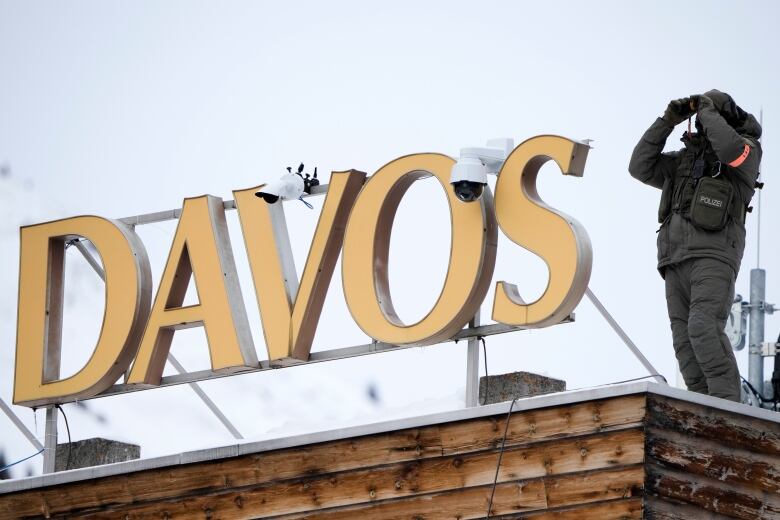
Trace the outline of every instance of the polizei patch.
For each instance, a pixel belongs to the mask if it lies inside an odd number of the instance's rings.
[[[724,204],[723,200],[713,198],[706,195],[700,195],[699,202],[706,205],[716,208],[722,208]]]

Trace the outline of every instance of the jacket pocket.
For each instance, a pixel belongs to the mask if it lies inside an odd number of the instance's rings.
[[[727,223],[734,190],[729,181],[710,177],[700,179],[693,195],[690,214],[691,222],[700,229],[710,231],[718,231],[723,229]]]

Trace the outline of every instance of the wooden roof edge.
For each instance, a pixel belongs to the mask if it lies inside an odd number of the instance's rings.
[[[177,465],[189,464],[295,447],[355,437],[504,414],[508,412],[511,404],[507,402],[347,427],[323,431],[257,441],[252,441],[158,457],[104,465],[24,478],[0,481],[0,494],[4,494],[56,485]],[[749,406],[648,381],[639,381],[622,384],[613,384],[561,392],[520,399],[514,404],[513,411],[518,412],[646,393],[654,394],[780,424],[780,413]]]

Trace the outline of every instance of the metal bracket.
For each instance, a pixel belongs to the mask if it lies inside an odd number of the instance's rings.
[[[774,304],[771,304],[763,301],[759,301],[759,302],[755,304],[751,303],[747,304],[744,304],[744,308],[751,309],[756,309],[761,312],[771,315],[777,310]]]
[[[761,355],[764,357],[775,357],[780,349],[780,343],[772,342],[766,342],[761,345]]]

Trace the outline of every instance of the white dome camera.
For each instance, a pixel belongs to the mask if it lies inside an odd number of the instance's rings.
[[[486,147],[482,148],[473,147],[461,149],[460,156],[451,172],[451,183],[458,199],[464,202],[469,202],[477,200],[481,197],[484,187],[487,183],[487,174],[497,174],[506,159],[514,147],[514,139],[506,138],[489,139]]]

